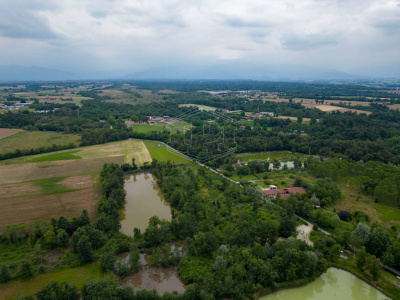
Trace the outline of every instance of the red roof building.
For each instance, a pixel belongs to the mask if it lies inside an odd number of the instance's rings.
[[[302,187],[288,187],[290,188],[276,189],[265,189],[261,191],[268,197],[272,199],[276,199],[278,193],[280,193],[280,197],[285,200],[289,198],[292,193],[294,194],[298,193],[301,194],[306,193],[306,190]]]

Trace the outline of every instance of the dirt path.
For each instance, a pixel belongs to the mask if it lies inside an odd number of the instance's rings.
[[[310,239],[310,234],[312,230],[312,225],[308,224],[310,225],[301,225],[296,228],[297,231],[299,231],[299,233],[296,238],[302,240],[308,244],[308,245],[313,246],[313,242]]]

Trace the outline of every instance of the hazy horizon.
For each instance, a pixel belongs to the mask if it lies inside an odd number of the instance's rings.
[[[60,2],[45,0],[31,1],[16,0],[0,3],[0,65],[34,66],[55,69],[78,74],[114,73],[120,76],[144,72],[155,75],[166,70],[172,75],[166,77],[208,74],[212,77],[227,76],[248,78],[248,74],[257,73],[260,78],[285,77],[287,73],[296,72],[300,74],[310,72],[305,78],[316,76],[321,73],[340,72],[367,77],[400,77],[400,0],[356,1],[329,0],[275,1],[252,0],[248,1],[162,1],[158,0],[140,1],[116,0],[75,0]],[[280,68],[287,71],[276,71]]]

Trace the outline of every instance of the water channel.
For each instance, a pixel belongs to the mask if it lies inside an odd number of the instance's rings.
[[[150,217],[157,216],[161,219],[171,220],[171,211],[168,203],[164,198],[161,190],[157,183],[154,175],[148,172],[144,172],[131,175],[126,175],[125,181],[126,199],[126,203],[124,207],[120,212],[122,218],[120,231],[125,234],[131,236],[133,235],[133,229],[136,227],[140,229],[142,233],[143,233],[148,224]]]
[[[328,300],[377,300],[390,299],[378,290],[366,283],[347,271],[335,268],[329,268],[326,273],[323,274],[313,282],[305,286],[297,288],[282,290],[277,292],[260,298],[260,300],[294,300],[292,299],[301,300],[317,300],[321,299]]]

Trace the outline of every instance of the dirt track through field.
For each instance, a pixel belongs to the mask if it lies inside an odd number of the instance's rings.
[[[16,129],[12,129],[0,128],[0,139],[6,138],[7,137],[18,133],[23,131],[24,130]]]

